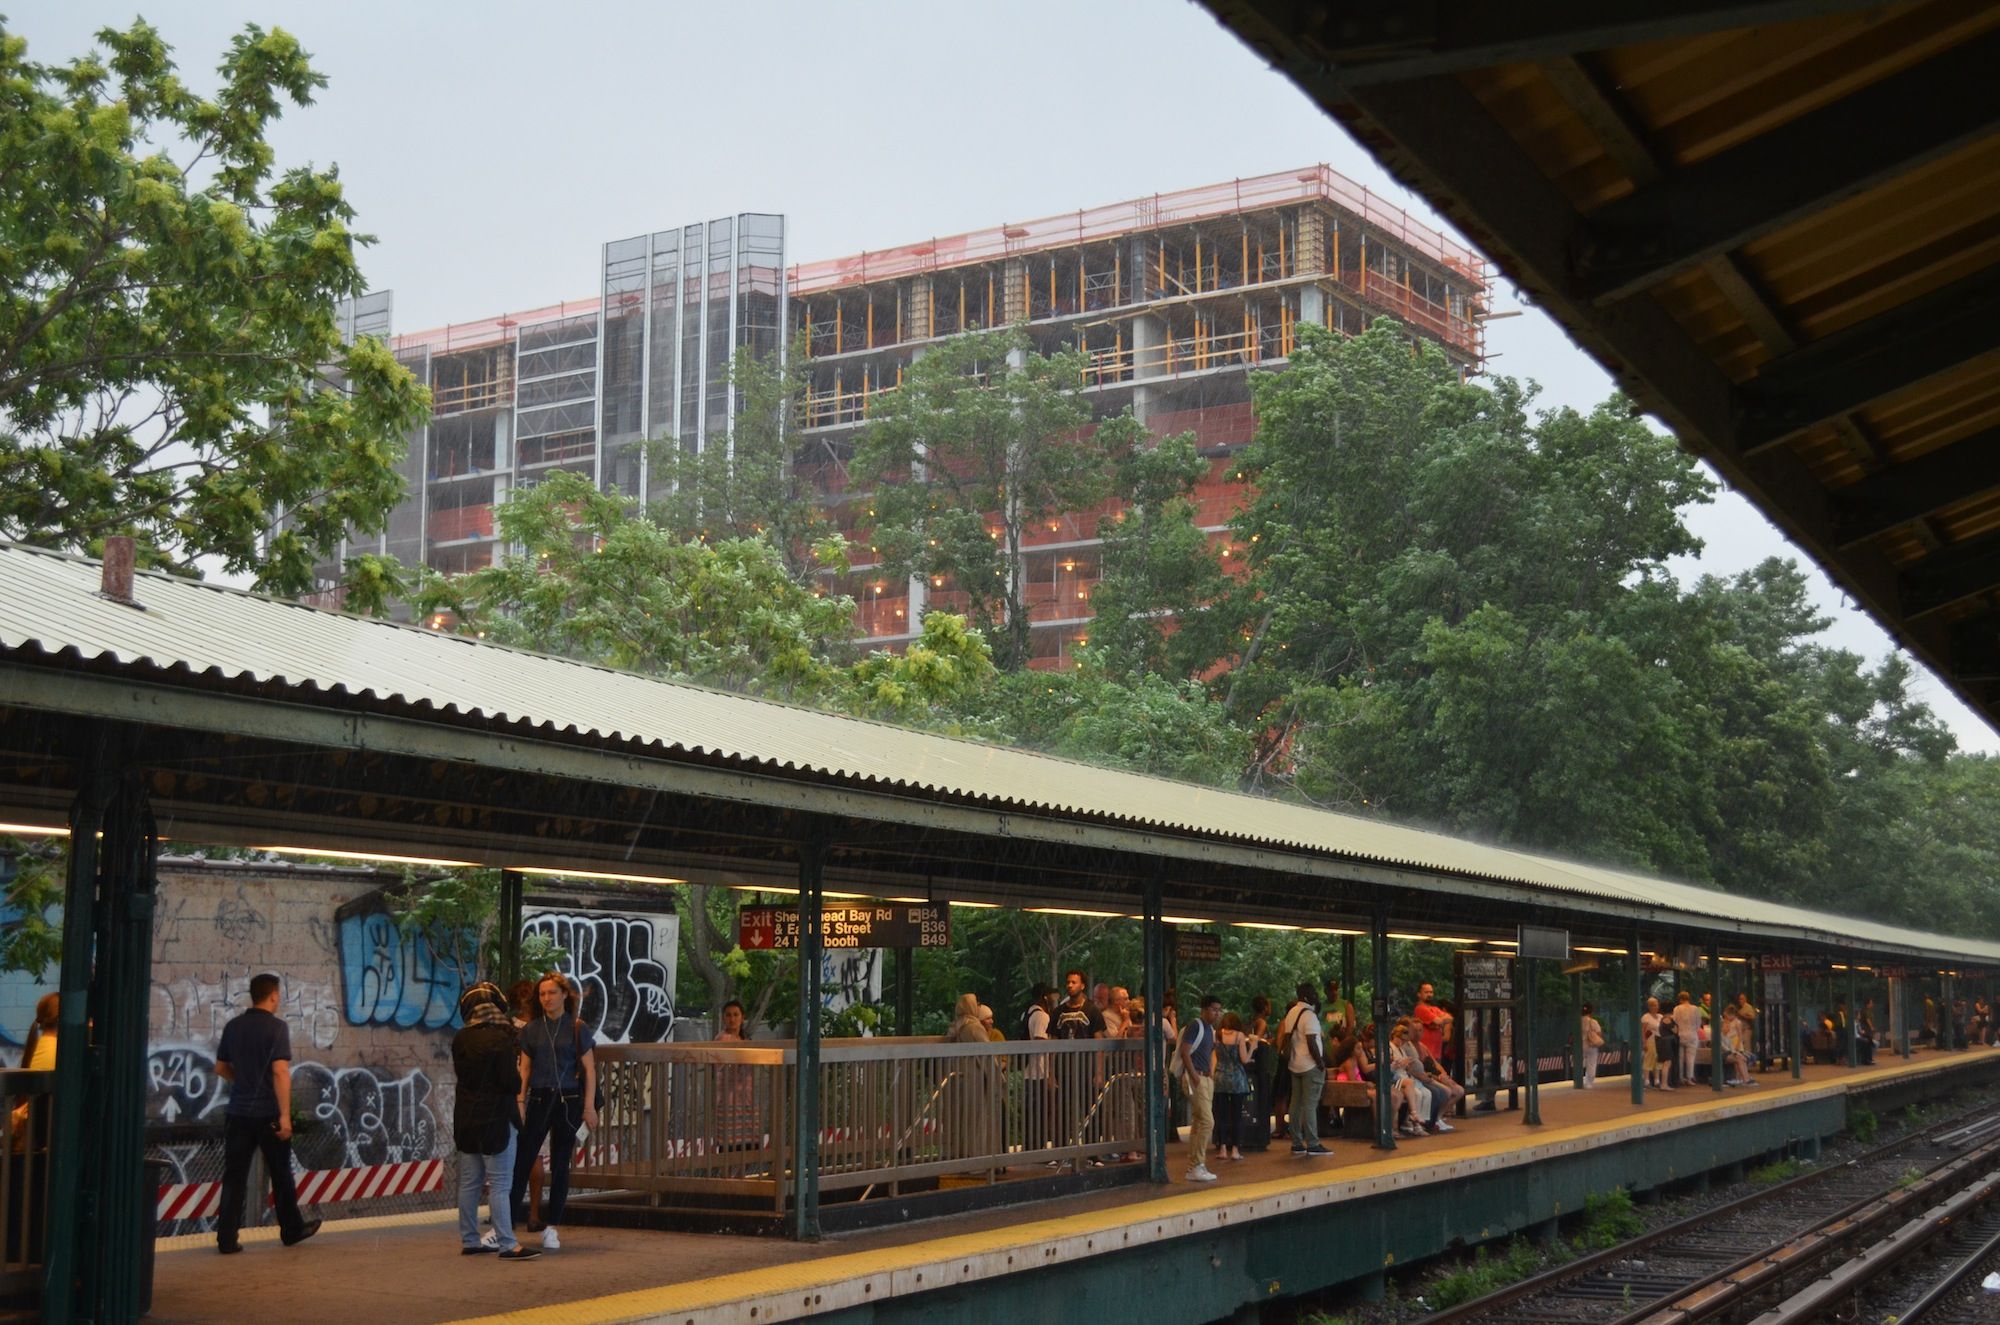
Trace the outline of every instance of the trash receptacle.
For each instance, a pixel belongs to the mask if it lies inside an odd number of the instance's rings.
[[[142,1162],[145,1179],[140,1231],[140,1251],[139,1315],[149,1315],[152,1306],[155,1262],[155,1244],[157,1233],[160,1189],[168,1183],[172,1167],[164,1160],[149,1158]]]

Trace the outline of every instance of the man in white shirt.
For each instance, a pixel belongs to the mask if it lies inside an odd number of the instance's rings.
[[[1701,1045],[1700,1036],[1703,1020],[1701,1009],[1693,1003],[1691,993],[1682,989],[1671,1015],[1676,1027],[1680,1078],[1683,1084],[1692,1085],[1695,1080],[1695,1071]]]
[[[1291,1070],[1290,1126],[1293,1142],[1291,1153],[1295,1156],[1325,1157],[1333,1152],[1321,1145],[1317,1133],[1317,1106],[1324,1086],[1326,1069],[1323,1039],[1313,983],[1304,980],[1297,985],[1295,1001],[1280,1026],[1279,1039],[1284,1043],[1287,1063]]]

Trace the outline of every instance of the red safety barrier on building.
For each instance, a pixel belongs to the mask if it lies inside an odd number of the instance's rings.
[[[437,1159],[335,1170],[307,1170],[296,1183],[300,1206],[441,1191],[444,1177],[444,1161]],[[159,1190],[157,1211],[159,1220],[206,1218],[218,1214],[222,1184],[218,1181],[163,1185]]]

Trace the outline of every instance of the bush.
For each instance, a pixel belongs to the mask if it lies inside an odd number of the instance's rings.
[[[1849,1107],[1847,1119],[1847,1131],[1854,1140],[1865,1145],[1875,1140],[1879,1127],[1879,1120],[1876,1114],[1864,1104],[1852,1103]]]
[[[1607,1193],[1589,1196],[1586,1203],[1584,1228],[1578,1240],[1585,1250],[1602,1250],[1639,1236],[1644,1230],[1644,1223],[1627,1191],[1621,1187]]]
[[[1747,1180],[1752,1186],[1772,1186],[1798,1176],[1803,1167],[1797,1159],[1786,1159],[1752,1169],[1747,1175]]]
[[[1485,1246],[1478,1249],[1471,1265],[1431,1281],[1425,1288],[1424,1299],[1434,1309],[1448,1309],[1476,1299],[1532,1275],[1540,1266],[1533,1247],[1523,1240],[1516,1239],[1509,1243],[1501,1258],[1491,1259]]]

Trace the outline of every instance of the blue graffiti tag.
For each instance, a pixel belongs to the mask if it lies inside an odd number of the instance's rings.
[[[348,1024],[437,1029],[455,1025],[463,981],[455,963],[439,960],[424,936],[405,933],[386,911],[344,917],[339,923],[337,940],[342,977],[344,1014]]]

